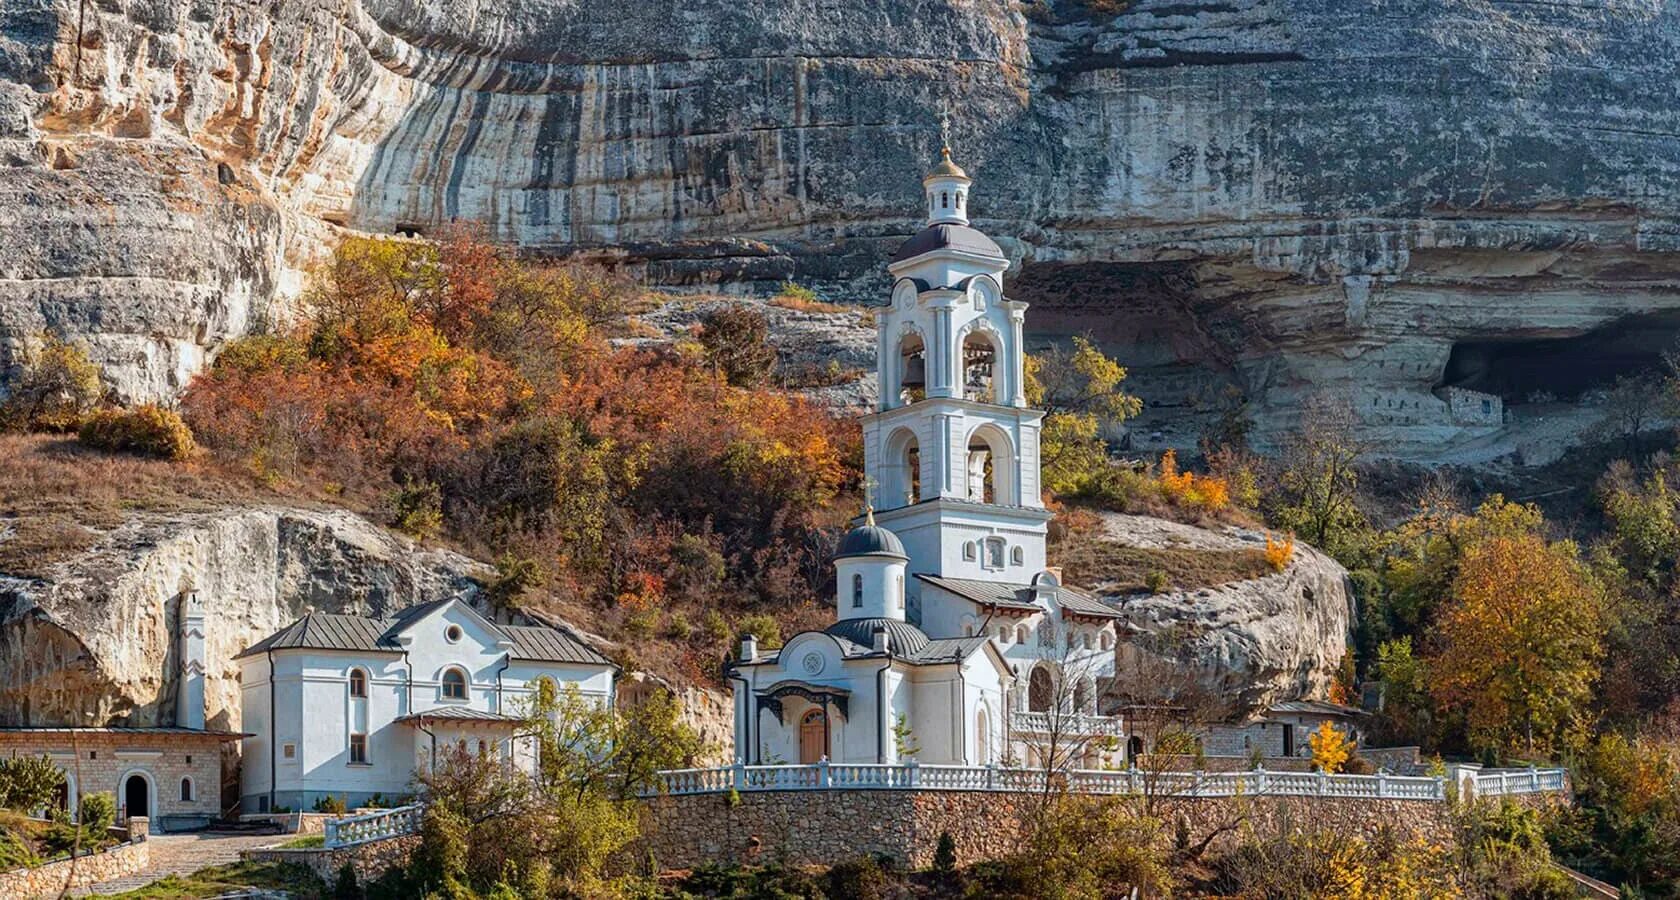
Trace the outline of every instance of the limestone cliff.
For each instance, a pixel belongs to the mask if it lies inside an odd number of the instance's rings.
[[[1139,692],[1138,699],[1151,700],[1150,685],[1141,683],[1170,672],[1162,689],[1173,693],[1188,690],[1218,699],[1236,714],[1264,708],[1283,699],[1328,698],[1331,682],[1346,650],[1353,610],[1346,569],[1319,551],[1300,543],[1283,571],[1191,590],[1115,594],[1100,584],[1088,585],[1123,614],[1117,669],[1121,689]],[[1256,551],[1264,547],[1264,535],[1236,527],[1204,528],[1143,516],[1104,514],[1105,538],[1135,548],[1200,551]]]
[[[168,395],[227,338],[284,311],[308,262],[338,230],[421,233],[454,220],[485,222],[493,237],[541,253],[579,253],[636,269],[658,284],[761,286],[791,277],[820,284],[833,300],[883,297],[880,262],[915,225],[916,180],[931,155],[940,105],[951,105],[958,155],[978,180],[975,211],[1019,263],[1014,293],[1035,303],[1032,326],[1052,335],[1091,330],[1128,362],[1152,411],[1132,432],[1139,445],[1185,445],[1220,403],[1248,403],[1265,445],[1307,394],[1325,389],[1349,401],[1388,453],[1419,458],[1543,458],[1596,420],[1564,417],[1541,400],[1574,401],[1617,373],[1649,362],[1680,330],[1680,6],[1661,0],[1537,4],[1510,0],[869,0],[839,5],[796,0],[697,0],[682,4],[576,0],[109,0],[10,0],[0,11],[0,368],[28,333],[45,327],[87,339],[123,397]],[[1634,326],[1650,340],[1631,348],[1614,329]]]

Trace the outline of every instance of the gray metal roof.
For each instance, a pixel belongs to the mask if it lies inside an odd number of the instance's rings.
[[[929,643],[929,637],[915,626],[905,621],[887,618],[856,618],[838,620],[823,631],[828,634],[858,647],[866,653],[873,652],[874,634],[877,630],[885,631],[888,637],[888,645],[892,652],[904,656],[914,655]]]
[[[397,723],[403,723],[424,720],[447,721],[466,721],[511,724],[521,723],[526,720],[519,717],[467,707],[446,706],[410,714],[396,719]]]
[[[1043,609],[1034,601],[1034,585],[1028,585],[942,577],[921,573],[914,577],[976,603],[1025,612]],[[1104,618],[1121,618],[1120,613],[1095,598],[1067,585],[1054,587],[1058,601],[1064,610],[1075,615]]]
[[[403,650],[396,638],[412,624],[440,607],[458,601],[450,599],[411,606],[388,618],[381,619],[341,614],[311,613],[257,642],[236,656],[241,658],[281,649],[308,649],[387,653],[399,653]],[[561,629],[547,626],[502,626],[486,623],[493,631],[512,643],[510,654],[513,659],[611,666],[611,662],[586,644]]]
[[[919,665],[928,665],[960,662],[984,647],[990,638],[982,635],[973,637],[933,639],[913,655],[908,660]]]
[[[983,233],[969,226],[956,224],[937,224],[929,226],[907,240],[895,253],[891,261],[895,263],[937,250],[950,249],[1000,258],[1004,256],[1000,247],[990,238]]]
[[[175,726],[0,726],[0,734],[104,734],[121,736],[144,735],[155,735],[182,738],[200,738],[221,740],[235,740],[252,735],[234,731],[199,729]]]
[[[1268,713],[1288,713],[1339,716],[1367,716],[1367,712],[1358,708],[1321,700],[1286,700],[1274,704],[1268,709]]]

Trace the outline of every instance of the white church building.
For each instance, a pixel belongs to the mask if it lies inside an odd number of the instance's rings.
[[[557,691],[574,685],[584,698],[612,703],[617,666],[558,626],[493,624],[460,598],[415,605],[388,619],[311,612],[239,654],[244,736],[240,794],[243,812],[307,811],[329,795],[357,807],[379,794],[388,801],[414,793],[413,777],[454,746],[534,772],[536,761],[535,741],[523,729],[532,696],[546,678]]]
[[[737,754],[746,764],[807,763],[1036,764],[1042,738],[1052,730],[1062,742],[1077,741],[1089,767],[1121,759],[1119,718],[1097,715],[1096,698],[1114,676],[1115,611],[1066,585],[1046,564],[1046,525],[1052,514],[1042,505],[1038,439],[1044,412],[1026,407],[1023,326],[1026,304],[1005,298],[1003,276],[1010,264],[996,243],[968,223],[971,180],[944,149],[942,162],[924,180],[928,225],[900,248],[887,267],[895,282],[889,307],[877,311],[879,407],[863,419],[866,472],[875,502],[865,521],[845,535],[836,554],[836,622],[822,631],[798,633],[776,652],[761,652],[750,638],[731,667]]]

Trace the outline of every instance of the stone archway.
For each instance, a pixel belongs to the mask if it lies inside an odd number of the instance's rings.
[[[121,793],[124,819],[136,816],[154,818],[153,813],[155,797],[155,791],[149,775],[140,771],[131,771],[122,778]]]

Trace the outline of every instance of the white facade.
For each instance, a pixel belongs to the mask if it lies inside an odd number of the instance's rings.
[[[1002,278],[1010,263],[994,242],[968,225],[970,179],[949,159],[949,152],[924,182],[929,225],[902,247],[888,268],[895,279],[890,306],[877,313],[880,402],[861,422],[873,509],[864,523],[846,535],[836,556],[836,623],[823,631],[800,633],[776,653],[761,654],[750,640],[729,673],[734,687],[737,756],[746,763],[898,763],[909,757],[928,764],[1034,763],[1034,730],[1073,728],[1106,737],[1120,735],[1118,720],[1097,716],[1096,696],[1114,674],[1115,612],[1069,587],[1046,567],[1046,524],[1051,516],[1042,503],[1038,451],[1043,412],[1025,407],[1024,304],[1005,298]],[[1113,759],[1094,749],[1093,765]]]
[[[354,807],[376,794],[392,799],[413,793],[413,773],[430,765],[436,753],[454,745],[496,756],[526,769],[535,766],[534,748],[517,727],[541,678],[550,678],[558,689],[574,684],[585,697],[611,703],[615,671],[612,664],[557,629],[492,625],[463,601],[450,600],[412,608],[390,621],[347,616],[309,615],[240,655],[243,725],[252,736],[244,741],[240,808],[255,813],[278,807],[306,811],[323,798],[334,795]]]

